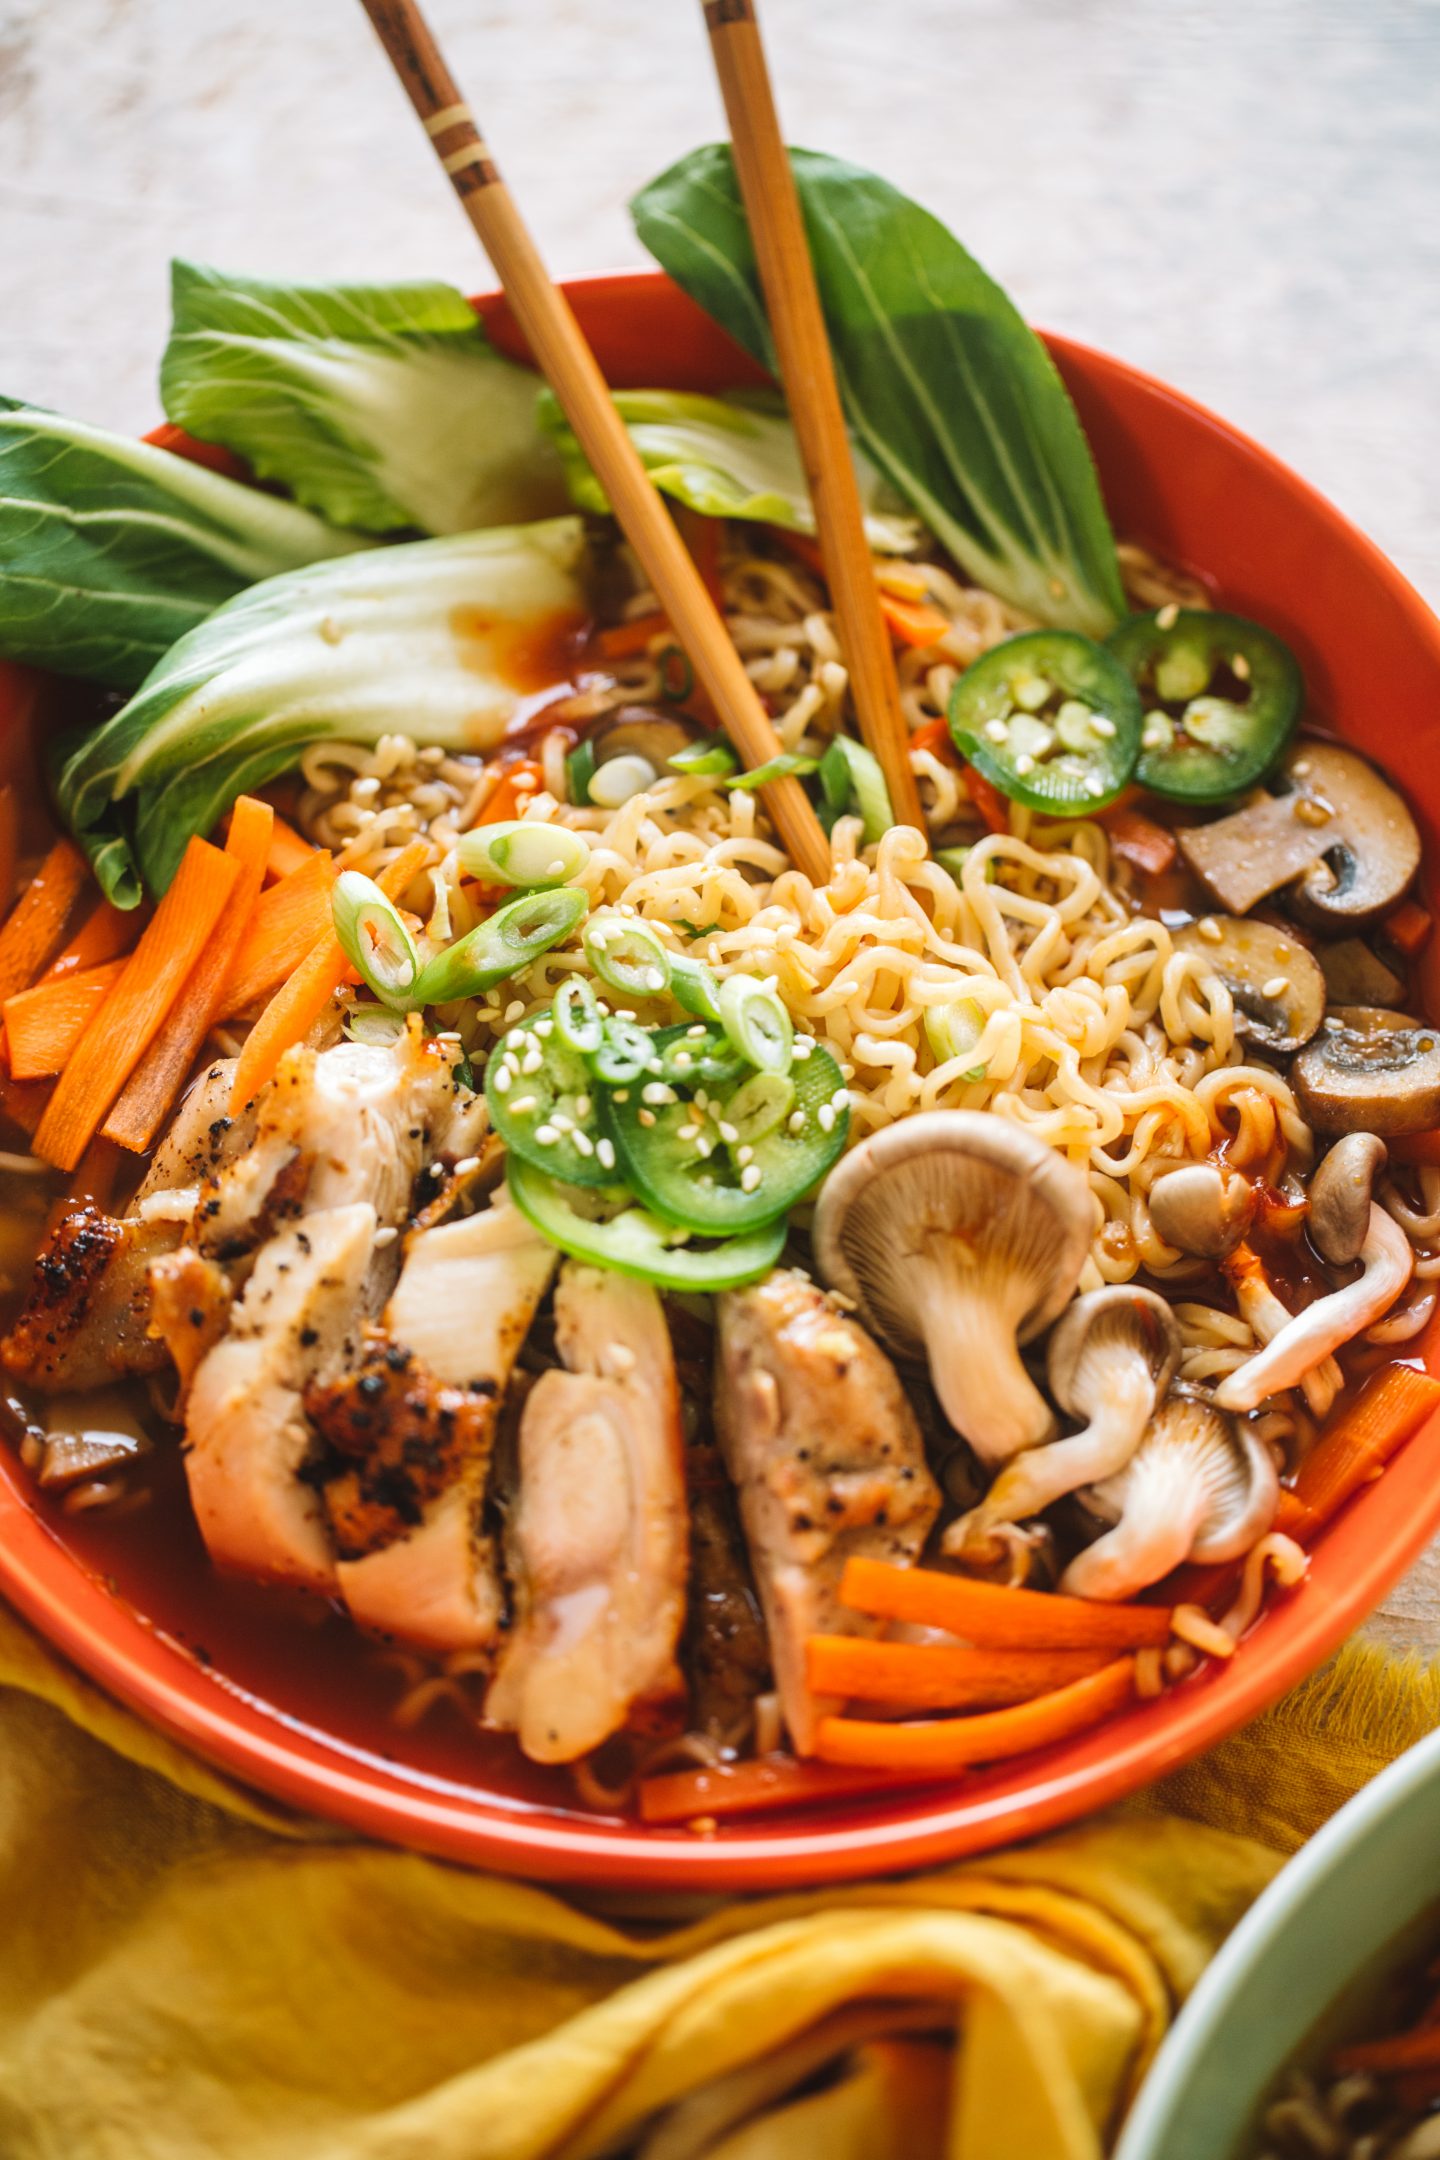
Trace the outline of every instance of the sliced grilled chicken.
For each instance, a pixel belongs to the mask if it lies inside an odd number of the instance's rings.
[[[692,1441],[687,1450],[691,1559],[683,1664],[690,1683],[691,1727],[716,1740],[734,1739],[744,1732],[755,1699],[773,1685],[765,1628],[749,1567],[734,1492],[716,1445]]]
[[[234,1294],[230,1279],[217,1263],[202,1256],[193,1246],[186,1245],[151,1262],[148,1272],[150,1334],[162,1345],[178,1373],[183,1401],[199,1364],[224,1335],[229,1324]]]
[[[218,1565],[264,1579],[294,1583],[329,1593],[336,1589],[335,1565],[323,1503],[306,1472],[314,1452],[314,1436],[303,1412],[302,1397],[309,1382],[344,1368],[358,1352],[364,1290],[377,1227],[373,1205],[359,1202],[315,1213],[278,1233],[263,1246],[232,1316],[230,1330],[194,1371],[187,1411],[188,1477],[195,1514],[211,1556]]]
[[[214,1178],[254,1138],[254,1111],[231,1115],[229,1101],[235,1059],[217,1059],[203,1070],[188,1089],[158,1145],[130,1210],[137,1213],[158,1194],[194,1190],[206,1179]]]
[[[679,1403],[670,1341],[660,1300],[650,1287],[616,1274],[566,1262],[555,1297],[557,1346],[567,1369],[544,1372],[531,1391],[520,1424],[518,1493],[506,1541],[514,1580],[516,1618],[485,1704],[489,1721],[517,1732],[524,1753],[542,1763],[574,1761],[638,1718],[676,1698],[682,1687],[675,1653],[684,1621],[688,1540]]]
[[[306,1407],[319,1432],[349,1466],[325,1486],[325,1500],[339,1555],[338,1584],[353,1618],[371,1630],[435,1650],[481,1649],[495,1643],[504,1611],[493,1547],[482,1521],[499,1409],[515,1358],[554,1271],[556,1256],[513,1207],[505,1204],[412,1235],[399,1282],[355,1369],[307,1391]]]
[[[26,1304],[0,1347],[5,1367],[14,1378],[43,1393],[88,1392],[125,1376],[158,1371],[166,1363],[166,1347],[149,1335],[150,1305],[148,1275],[151,1262],[176,1246],[182,1233],[179,1224],[118,1219],[89,1206],[67,1213],[49,1235],[37,1259]]]
[[[891,1363],[868,1335],[805,1276],[780,1269],[752,1288],[725,1293],[718,1301],[717,1429],[726,1464],[736,1485],[785,1719],[798,1752],[812,1750],[818,1717],[837,1705],[812,1697],[805,1681],[804,1638],[815,1632],[875,1634],[879,1627],[839,1605],[837,1592],[844,1561],[857,1553],[906,1565],[917,1559],[937,1515],[941,1496],[927,1466],[917,1423]]]

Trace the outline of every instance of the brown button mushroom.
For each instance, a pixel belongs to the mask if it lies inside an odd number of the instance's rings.
[[[1360,1258],[1368,1230],[1373,1183],[1385,1166],[1389,1155],[1384,1142],[1371,1132],[1355,1132],[1341,1137],[1323,1158],[1310,1182],[1308,1225],[1311,1239],[1322,1258],[1333,1265],[1344,1266]]]
[[[1277,776],[1288,791],[1279,794],[1259,793],[1233,815],[1179,832],[1179,845],[1188,863],[1222,907],[1241,916],[1283,886],[1296,913],[1333,935],[1365,927],[1399,901],[1419,865],[1420,843],[1416,825],[1401,797],[1360,756],[1331,744],[1299,742],[1287,755]]]
[[[873,1331],[901,1358],[926,1358],[944,1413],[986,1464],[993,1467],[1051,1437],[1053,1413],[1025,1370],[1018,1351],[1056,1317],[1074,1292],[1095,1223],[1095,1206],[1083,1174],[1017,1123],[995,1114],[939,1110],[912,1117],[874,1134],[843,1158],[824,1185],[812,1229],[817,1263],[828,1284],[852,1299]]]
[[[1325,1015],[1326,982],[1313,956],[1294,934],[1263,920],[1211,915],[1176,933],[1176,949],[1196,954],[1225,985],[1235,1006],[1237,1031],[1261,1047],[1277,1053],[1291,1053],[1313,1036]]]
[[[1242,1557],[1270,1528],[1278,1501],[1278,1478],[1270,1455],[1251,1434],[1202,1399],[1178,1388],[1162,1404],[1125,1470],[1083,1497],[1116,1525],[1071,1561],[1059,1585],[1064,1593],[1110,1601],[1128,1599],[1188,1561],[1210,1564]]]
[[[1214,1259],[1224,1257],[1245,1237],[1254,1215],[1257,1198],[1253,1187],[1243,1175],[1227,1166],[1207,1162],[1185,1164],[1158,1177],[1147,1196],[1151,1224],[1165,1243],[1190,1256]]]
[[[1324,977],[1328,999],[1332,1005],[1366,1005],[1397,1008],[1406,994],[1405,980],[1362,939],[1354,937],[1320,945],[1314,955]]]
[[[1440,1032],[1414,1017],[1374,1007],[1332,1007],[1319,1033],[1297,1054],[1290,1075],[1303,1114],[1311,1124],[1326,1133],[1366,1131],[1388,1139],[1428,1130],[1440,1123]]]

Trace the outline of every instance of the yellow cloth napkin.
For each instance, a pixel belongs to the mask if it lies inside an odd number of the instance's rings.
[[[1242,1737],[1140,1804],[1062,1835],[921,1878],[736,1903],[676,1926],[628,1911],[623,1921],[544,1892],[358,1841],[270,1806],[174,1748],[93,1689],[0,1608],[0,2156],[17,2160],[569,2160],[642,2148],[649,2159],[832,2160],[1097,2160],[1172,2013],[1227,1930],[1315,1821],[1435,1718],[1435,1684],[1352,1655]],[[821,2091],[762,2093],[778,2049],[799,2048],[830,2018],[876,2022],[893,2001],[929,2003],[961,2041],[945,2052],[909,2034],[851,2048],[843,2073]],[[950,2106],[925,2103],[940,2081]]]

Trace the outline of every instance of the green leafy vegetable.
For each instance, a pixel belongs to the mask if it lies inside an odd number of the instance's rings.
[[[545,516],[566,506],[560,462],[536,422],[537,377],[494,352],[465,296],[445,283],[318,287],[277,285],[178,261],[172,265],[173,331],[160,370],[166,413],[196,435],[242,452],[262,477],[281,481],[297,498],[340,524],[381,532],[414,527],[440,535]]]
[[[137,686],[165,651],[225,601],[255,582],[361,545],[308,512],[159,448],[0,396],[0,655],[124,690]]]
[[[1125,608],[1114,548],[1093,465],[1076,415],[1048,354],[1000,289],[937,220],[879,178],[853,165],[810,151],[791,152],[847,415],[858,443],[970,576],[1042,621],[1103,637]],[[683,159],[644,189],[631,205],[639,236],[671,276],[752,354],[773,369],[775,360],[752,248],[728,147],[710,146]]]
[[[618,391],[613,399],[655,487],[700,514],[762,521],[813,535],[815,522],[796,440],[781,398],[770,392],[733,393],[723,398],[666,390]],[[857,449],[855,461],[870,543],[880,553],[906,553],[915,547],[920,537],[918,520],[905,514],[870,459]],[[539,403],[540,421],[559,449],[573,501],[585,510],[607,513],[609,502],[552,393],[545,391]]]
[[[141,873],[151,889],[163,892],[191,835],[207,832],[240,792],[258,787],[297,761],[304,747],[331,737],[367,743],[401,730],[428,744],[479,752],[494,747],[513,713],[518,696],[505,671],[517,631],[581,615],[586,544],[579,518],[570,518],[370,550],[253,585],[180,640],[121,711],[77,747],[57,772],[56,791],[61,812],[89,853],[105,892],[121,906],[136,904]]]

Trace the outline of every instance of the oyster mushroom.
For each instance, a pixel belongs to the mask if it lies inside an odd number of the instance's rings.
[[[1292,1053],[1313,1036],[1323,1020],[1326,1002],[1325,980],[1319,965],[1297,936],[1267,921],[1211,915],[1179,931],[1174,938],[1177,949],[1196,954],[1225,985],[1235,1006],[1237,1031],[1257,1045],[1278,1053]]]
[[[1335,1266],[1344,1266],[1360,1258],[1368,1229],[1373,1185],[1389,1158],[1385,1143],[1371,1132],[1354,1132],[1339,1139],[1323,1158],[1311,1181],[1309,1193],[1309,1233],[1321,1257]]]
[[[1260,792],[1232,816],[1182,830],[1177,837],[1186,860],[1222,907],[1241,916],[1280,887],[1290,887],[1287,900],[1302,917],[1335,936],[1366,927],[1400,899],[1419,865],[1420,843],[1416,825],[1400,796],[1359,756],[1334,744],[1301,741],[1285,757],[1277,776],[1285,791],[1277,794]]]
[[[1370,1203],[1365,1234],[1358,1255],[1363,1271],[1351,1284],[1318,1299],[1285,1323],[1264,1347],[1224,1379],[1213,1397],[1219,1408],[1243,1413],[1254,1409],[1267,1397],[1300,1382],[1328,1357],[1383,1316],[1407,1286],[1414,1269],[1414,1252],[1405,1233],[1379,1205]]]
[[[949,1555],[989,1555],[995,1528],[1032,1518],[1069,1492],[1114,1476],[1129,1460],[1177,1369],[1181,1348],[1180,1330],[1168,1302],[1154,1293],[1128,1285],[1112,1285],[1074,1299],[1054,1329],[1049,1342],[1047,1371],[1050,1393],[1065,1412],[1085,1421],[1082,1431],[1043,1446],[1029,1448],[1005,1465],[982,1503],[947,1529],[942,1544]]]
[[[1073,1559],[1061,1580],[1061,1592],[1108,1601],[1128,1599],[1187,1561],[1207,1564],[1239,1558],[1271,1527],[1278,1499],[1278,1478],[1272,1458],[1256,1438],[1202,1398],[1177,1389],[1162,1403],[1126,1468],[1084,1497],[1115,1525]]]
[[[1024,1368],[1018,1348],[1038,1335],[1069,1302],[1087,1254],[1095,1215],[1084,1176],[1019,1124],[992,1114],[941,1110],[913,1117],[876,1133],[843,1158],[823,1187],[812,1232],[818,1266],[829,1284],[855,1302],[870,1328],[901,1358],[926,1358],[944,1414],[990,1468],[1052,1436],[1054,1415]]]
[[[1410,1016],[1376,1007],[1344,1006],[1331,1009],[1320,1032],[1298,1055],[1290,1073],[1300,1107],[1310,1123],[1326,1133],[1365,1131],[1388,1138],[1425,1131],[1440,1123],[1440,1031]]]
[[[1159,1176],[1149,1191],[1148,1206],[1151,1222],[1161,1239],[1189,1256],[1218,1259],[1233,1250],[1247,1233],[1255,1211],[1256,1193],[1248,1178],[1227,1166],[1209,1162],[1185,1164]]]
[[[1272,1285],[1260,1258],[1249,1245],[1242,1244],[1225,1262],[1224,1271],[1232,1285],[1240,1315],[1249,1325],[1258,1343],[1268,1345],[1294,1318]],[[1303,1374],[1298,1384],[1311,1411],[1320,1420],[1327,1416],[1344,1383],[1343,1372],[1333,1357],[1326,1357]]]

